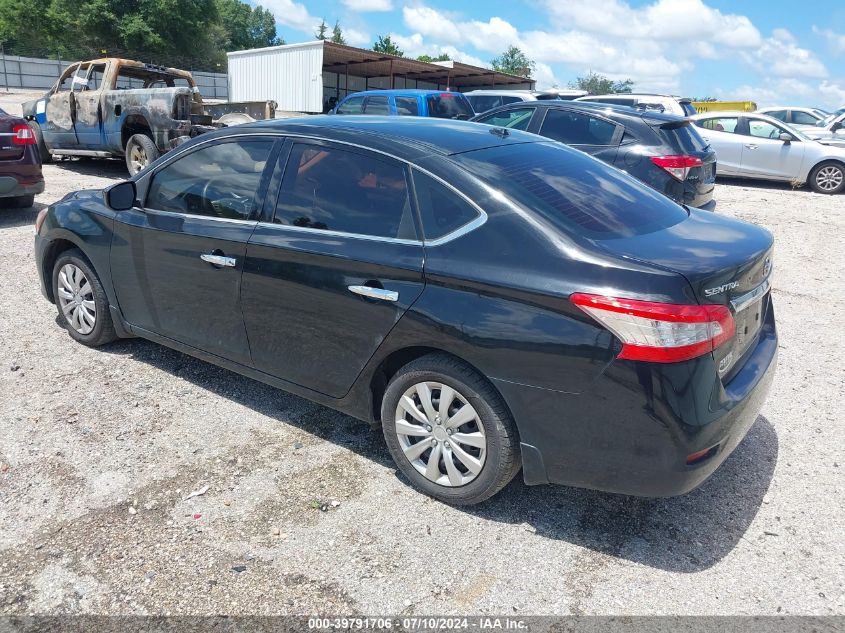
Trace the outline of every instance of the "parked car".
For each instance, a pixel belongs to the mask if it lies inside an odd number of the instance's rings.
[[[31,207],[34,202],[34,196],[44,191],[44,182],[41,163],[37,150],[34,132],[23,118],[11,115],[0,108],[0,206],[20,208]]]
[[[714,194],[717,156],[686,119],[649,110],[634,110],[629,107],[600,105],[587,102],[536,101],[505,106],[477,116],[472,120],[480,123],[536,133],[576,148],[627,172],[679,203],[710,210],[715,207]]]
[[[257,123],[203,135],[172,152],[130,180],[104,190],[75,192],[42,212],[36,220],[35,257],[44,295],[58,306],[58,321],[78,343],[97,347],[124,335],[145,337],[368,421],[380,421],[388,448],[399,469],[418,489],[448,503],[476,503],[498,492],[521,468],[527,484],[556,483],[648,496],[678,495],[698,486],[731,453],[753,423],[774,374],[778,344],[768,278],[772,265],[772,235],[755,225],[678,205],[635,179],[580,152],[530,134],[457,121],[387,117],[319,116]]]
[[[692,118],[702,135],[716,151],[718,156],[717,175],[801,183],[807,183],[817,193],[832,194],[841,193],[845,188],[845,149],[823,144],[810,138],[796,128],[763,114],[738,112],[715,112],[698,115]]]
[[[208,109],[192,76],[188,71],[151,65],[125,59],[107,58],[71,64],[61,75],[54,86],[42,98],[22,104],[23,114],[34,130],[41,159],[45,162],[56,156],[82,156],[92,158],[124,157],[130,174],[135,174],[158,157],[185,140],[220,126],[273,117],[276,103],[272,101],[216,103]]]
[[[833,145],[841,147],[845,146],[845,108],[840,108],[819,121],[814,126],[798,126],[797,129],[814,139],[824,144]]]
[[[632,107],[639,109],[652,110],[680,116],[691,116],[697,112],[690,99],[678,97],[672,95],[650,94],[624,94],[592,95],[580,97],[576,101],[584,101]]]
[[[354,93],[347,96],[337,104],[331,113],[347,115],[362,115],[416,116],[449,119],[470,119],[474,114],[472,107],[463,93],[433,90],[419,90],[415,89],[397,90],[373,90]]]
[[[805,125],[814,126],[819,122],[830,114],[817,108],[795,107],[776,107],[759,108],[756,112],[766,115],[792,125]]]
[[[587,95],[587,91],[579,90],[561,90],[557,89],[548,91],[518,90],[491,90],[475,90],[463,93],[467,98],[476,113],[481,113],[503,105],[520,102],[542,100],[572,100],[578,97]]]

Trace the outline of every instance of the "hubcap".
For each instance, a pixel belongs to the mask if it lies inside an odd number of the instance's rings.
[[[405,456],[414,468],[432,482],[449,487],[465,485],[474,480],[483,468],[486,456],[486,439],[483,427],[476,411],[461,394],[447,385],[437,382],[423,382],[413,386],[401,396],[395,415],[395,427],[399,442]]]
[[[147,166],[148,161],[147,158],[146,153],[142,147],[136,144],[130,149],[130,162],[136,174],[137,173]]]
[[[81,269],[73,264],[66,264],[59,270],[58,281],[58,294],[59,306],[66,319],[73,329],[79,333],[85,335],[90,334],[96,325],[96,308],[93,293],[93,288]]]
[[[820,169],[816,176],[816,182],[819,188],[825,191],[832,191],[839,187],[843,181],[843,170],[838,167],[830,165]]]

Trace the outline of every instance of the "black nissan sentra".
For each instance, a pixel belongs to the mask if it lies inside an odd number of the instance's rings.
[[[453,504],[476,503],[496,494],[521,468],[527,484],[555,483],[644,496],[684,494],[705,480],[736,447],[754,421],[774,374],[777,340],[769,283],[773,237],[759,226],[680,206],[624,173],[582,153],[531,134],[465,122],[411,118],[318,116],[304,119],[264,122],[208,133],[167,154],[131,180],[105,190],[76,192],[38,214],[35,250],[44,295],[58,306],[59,321],[76,341],[95,347],[121,337],[142,336],[368,421],[380,421],[388,449],[400,470],[423,492]]]

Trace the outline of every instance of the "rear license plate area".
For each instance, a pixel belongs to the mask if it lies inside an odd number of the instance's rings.
[[[769,293],[767,292],[755,300],[734,315],[736,330],[731,350],[719,363],[719,373],[721,377],[727,374],[746,353],[752,345],[756,343],[765,317],[765,309],[768,303]]]

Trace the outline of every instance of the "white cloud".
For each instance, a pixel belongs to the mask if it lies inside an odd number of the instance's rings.
[[[716,89],[713,95],[720,99],[741,101],[752,100],[760,107],[779,106],[797,104],[822,107],[833,109],[845,103],[845,84],[831,82],[825,79],[818,83],[809,80],[789,79],[783,79],[775,82],[755,86],[746,84],[730,89]]]
[[[845,54],[845,33],[839,33],[829,29],[823,29],[813,25],[813,32],[817,35],[821,36],[827,43],[829,50],[835,55]]]
[[[767,77],[784,78],[811,78],[820,79],[828,76],[828,72],[825,66],[814,53],[798,45],[794,36],[785,29],[780,28],[774,30],[771,37],[767,38],[756,48],[752,51],[743,51],[739,54],[746,62]]]
[[[424,6],[410,7],[403,7],[404,24],[414,31],[438,41],[454,45],[464,43],[468,44],[478,50],[499,53],[509,45],[518,43],[519,37],[517,29],[508,22],[498,17],[492,17],[487,22],[477,21],[460,21],[454,15]]]
[[[445,53],[453,60],[464,63],[481,67],[488,67],[488,63],[479,58],[464,52],[451,45],[446,45],[429,42],[426,42],[421,33],[415,33],[409,36],[404,36],[400,34],[392,33],[390,35],[392,41],[404,52],[406,57],[410,57],[415,58],[426,53],[434,57]]]
[[[322,20],[310,15],[309,11],[304,5],[293,0],[262,0],[263,6],[271,11],[274,15],[277,22],[281,24],[311,35],[311,37]]]
[[[378,12],[389,11],[393,9],[392,0],[342,0],[343,5],[352,11],[361,12]]]
[[[347,43],[352,46],[363,47],[369,46],[374,42],[369,33],[354,28],[350,28],[342,26],[342,34]]]

